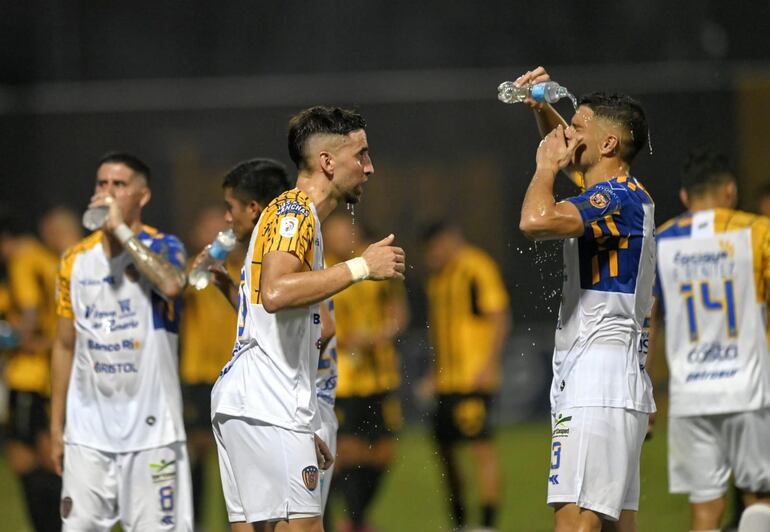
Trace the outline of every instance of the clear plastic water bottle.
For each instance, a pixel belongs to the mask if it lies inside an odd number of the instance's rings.
[[[217,236],[213,242],[205,248],[207,253],[198,265],[190,271],[189,278],[189,283],[198,290],[203,290],[211,281],[214,275],[209,271],[209,267],[222,265],[235,246],[236,242],[236,237],[232,228],[219,232]]]
[[[109,213],[109,207],[107,206],[91,207],[85,211],[82,218],[82,225],[89,230],[94,231],[100,229],[104,223]]]
[[[549,81],[533,85],[529,84],[518,87],[511,81],[502,82],[498,87],[498,99],[504,103],[510,104],[523,102],[528,96],[537,102],[546,103],[554,103],[563,98],[568,96],[575,107],[577,103],[576,98],[564,87],[553,81]]]

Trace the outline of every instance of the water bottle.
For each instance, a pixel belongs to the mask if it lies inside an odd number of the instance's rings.
[[[571,99],[575,108],[577,103],[574,96],[564,87],[553,81],[549,81],[533,85],[529,84],[518,87],[511,81],[502,82],[498,87],[498,98],[501,102],[509,104],[523,102],[528,96],[537,102],[546,103],[554,103],[563,98],[567,97]]]
[[[209,266],[218,266],[222,265],[227,257],[236,245],[236,237],[232,228],[219,232],[217,236],[213,242],[205,248],[206,252],[203,259],[196,267],[192,269],[189,275],[189,283],[199,291],[208,286],[214,275],[209,271]]]
[[[0,351],[9,350],[18,347],[19,343],[19,336],[8,321],[0,320]]]
[[[107,218],[109,211],[109,207],[107,206],[91,207],[85,211],[82,218],[82,225],[90,231],[94,231],[101,228]]]

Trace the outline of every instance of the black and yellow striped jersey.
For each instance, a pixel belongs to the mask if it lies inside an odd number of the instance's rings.
[[[180,374],[182,382],[186,384],[208,383],[214,384],[222,368],[231,358],[237,323],[235,310],[216,286],[211,283],[205,289],[197,290],[191,286],[186,287],[183,297],[183,311],[180,329]],[[225,264],[232,279],[239,279],[239,268],[243,261],[243,254],[232,253]]]
[[[402,282],[393,280],[380,282],[366,281],[354,284],[333,297],[336,328],[338,376],[337,397],[369,396],[393,390],[400,385],[399,358],[393,340],[394,329],[398,327],[394,322],[394,313],[399,311],[398,307],[406,308],[406,296]],[[339,261],[332,257],[327,257],[327,264],[331,266]]]
[[[429,324],[429,333],[434,351],[436,389],[438,393],[468,393],[475,390],[475,380],[488,364],[493,353],[495,336],[495,324],[489,315],[506,311],[508,307],[508,296],[498,266],[486,252],[466,244],[442,270],[430,276],[427,285]],[[498,381],[486,391],[491,391],[499,385]]]
[[[57,320],[54,297],[57,275],[58,257],[36,240],[30,238],[21,241],[18,248],[8,262],[8,285],[10,296],[10,316],[20,316],[23,311],[32,310],[36,312],[38,323],[37,334],[53,343],[56,332]],[[50,347],[34,352],[21,349],[12,352],[5,369],[5,380],[10,389],[35,392],[48,395],[50,383]]]

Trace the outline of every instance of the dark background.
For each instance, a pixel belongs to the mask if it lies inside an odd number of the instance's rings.
[[[542,63],[554,78],[577,94],[598,90],[627,92],[640,100],[647,110],[652,148],[640,154],[632,169],[655,198],[658,223],[679,212],[678,174],[684,154],[692,145],[709,143],[728,153],[741,177],[744,207],[753,208],[752,195],[770,179],[768,140],[770,132],[770,36],[766,30],[770,3],[701,1],[523,2],[512,1],[456,2],[429,0],[419,2],[265,1],[115,2],[72,0],[0,1],[0,201],[20,209],[32,230],[37,217],[50,205],[65,204],[82,211],[92,191],[95,160],[112,148],[133,152],[149,162],[154,171],[153,196],[144,221],[186,238],[199,208],[221,201],[220,184],[224,172],[240,160],[266,155],[288,163],[285,123],[294,112],[316,103],[355,106],[366,116],[375,172],[354,215],[380,234],[395,231],[413,266],[407,283],[414,315],[412,332],[403,339],[407,377],[425,365],[423,279],[418,227],[438,215],[457,219],[471,241],[488,250],[500,262],[511,295],[516,329],[506,353],[508,395],[523,394],[515,380],[536,371],[546,383],[553,322],[559,301],[559,244],[529,244],[517,231],[520,203],[532,172],[538,137],[529,109],[505,105],[496,100],[496,85]],[[542,388],[535,378],[533,397],[542,402]],[[569,118],[572,106],[560,101],[557,108]],[[569,193],[569,186],[560,184],[560,195]]]

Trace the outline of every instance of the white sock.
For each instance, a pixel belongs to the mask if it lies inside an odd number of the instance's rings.
[[[749,506],[745,509],[739,522],[738,532],[765,532],[770,531],[770,505],[763,503],[757,503]]]

